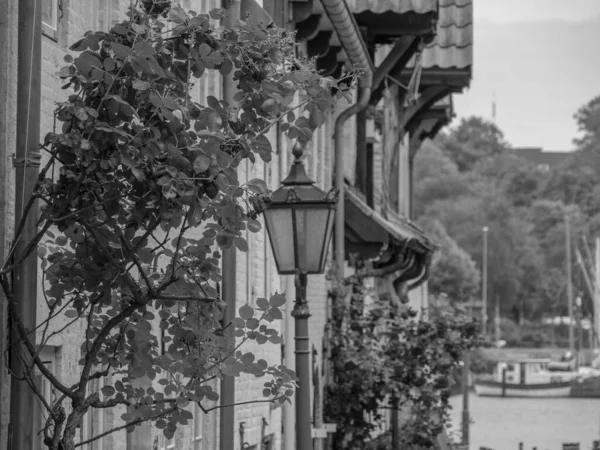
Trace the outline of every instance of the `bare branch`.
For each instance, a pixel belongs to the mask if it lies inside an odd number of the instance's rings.
[[[188,296],[166,295],[156,295],[151,297],[152,299],[169,301],[187,301],[196,302],[211,303],[220,301],[220,299],[215,297],[200,297]]]
[[[248,404],[267,403],[273,403],[277,401],[283,397],[277,397],[273,399],[263,400],[257,400],[241,402],[227,405],[220,405],[210,408],[202,409],[207,413],[217,409],[225,408],[230,407],[234,407]]]
[[[6,276],[0,276],[0,282],[5,295],[8,300],[8,305],[12,321],[12,326],[14,326],[17,333],[22,342],[26,347],[35,365],[54,387],[68,397],[72,399],[76,398],[74,393],[61,383],[57,379],[47,368],[37,355],[36,348],[30,340],[17,311],[14,296]]]
[[[178,405],[165,410],[160,413],[150,417],[146,418],[140,418],[130,422],[118,427],[116,427],[89,439],[75,444],[75,447],[79,447],[88,444],[97,440],[103,437],[126,428],[140,424],[147,421],[154,420],[174,412],[179,409]]]
[[[132,315],[135,310],[143,306],[142,304],[132,302],[132,303],[115,316],[109,320],[100,332],[94,341],[90,350],[86,355],[83,369],[81,374],[78,391],[78,396],[83,397],[94,361],[106,338],[112,329],[124,320]]]

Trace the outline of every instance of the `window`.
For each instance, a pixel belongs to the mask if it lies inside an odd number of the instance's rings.
[[[84,417],[80,429],[80,442],[87,440],[102,433],[104,431],[106,431],[104,427],[104,410],[102,409],[91,408]],[[95,379],[90,382],[88,386],[91,393],[97,391],[102,398],[101,389],[104,385],[104,379]],[[103,439],[101,438],[80,447],[83,450],[102,450],[103,446]]]
[[[201,450],[202,448],[204,413],[200,408],[197,403],[194,403],[194,409],[193,414],[194,414],[192,430],[192,450]]]
[[[175,443],[174,439],[168,439],[168,440],[163,436],[159,437],[160,441],[161,439],[160,450],[170,450],[175,449]]]
[[[543,164],[538,164],[538,170],[540,170],[542,172],[547,172],[551,169],[550,168],[549,164],[545,163],[541,163]]]
[[[108,32],[112,25],[112,8],[111,6],[112,0],[95,0],[95,4],[91,11],[92,15],[92,22],[94,31],[101,31]]]
[[[59,20],[60,0],[42,0],[42,30],[43,34],[52,39],[57,41],[58,35],[58,24]]]
[[[34,431],[39,438],[34,441],[34,450],[42,450],[47,448],[43,442],[44,437],[42,433],[37,434],[44,426],[48,417],[48,413],[45,407],[40,400],[36,396],[36,401],[34,415]],[[36,368],[35,376],[35,380],[47,403],[51,406],[57,400],[55,391],[51,383]],[[39,356],[46,367],[51,373],[56,374],[55,347],[45,347],[40,351]]]

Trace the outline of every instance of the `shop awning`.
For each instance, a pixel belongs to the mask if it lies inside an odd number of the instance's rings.
[[[345,195],[345,215],[346,251],[348,255],[357,253],[364,258],[374,258],[378,256],[383,246],[395,242],[399,244],[404,244],[413,251],[419,254],[424,254],[434,250],[435,246],[421,229],[409,220],[392,213],[386,218],[371,208],[365,201],[360,194],[348,186]]]

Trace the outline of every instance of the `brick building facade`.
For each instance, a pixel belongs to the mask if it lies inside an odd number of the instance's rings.
[[[398,79],[419,47],[414,29],[403,28],[407,12],[423,15],[421,35],[435,36],[431,22],[451,0],[423,0],[422,8],[411,12],[409,0],[388,5],[393,14],[385,20],[398,20],[397,25],[385,22],[380,30],[385,35],[378,35],[368,18],[385,14],[380,4],[370,1],[348,0],[344,3],[355,17],[356,34],[368,27],[370,31],[363,35],[378,71],[402,41],[406,50],[374,88],[371,105],[384,113],[382,118],[353,116],[346,122],[341,136],[333,136],[337,117],[349,104],[340,103],[311,141],[307,150],[305,163],[308,174],[325,191],[334,185],[335,158],[334,154],[335,138],[344,141],[345,179],[350,194],[343,201],[358,202],[366,220],[381,231],[375,238],[361,229],[345,240],[360,248],[377,248],[368,258],[375,258],[393,242],[415,241],[414,247],[423,254],[430,252],[418,246],[428,241],[410,221],[411,161],[415,150],[423,139],[434,135],[448,120],[447,108],[424,132],[418,120],[408,123],[402,119],[407,113],[405,92],[387,78]],[[125,16],[131,0],[40,0],[43,7],[41,137],[56,127],[53,112],[56,104],[66,97],[57,73],[70,46],[88,30],[107,30]],[[11,159],[15,146],[15,88],[17,80],[16,49],[18,1],[11,1],[0,4],[0,57],[5,63],[0,74],[0,171],[3,181],[0,197],[0,244],[3,253],[11,241],[14,224],[14,170]],[[293,369],[293,320],[289,314],[294,296],[292,278],[278,275],[265,232],[247,236],[249,252],[237,254],[236,301],[239,307],[276,291],[288,294],[287,314],[280,330],[285,339],[284,345],[249,346],[245,348],[271,363],[282,362]],[[337,76],[341,65],[349,66],[351,62],[337,35],[337,26],[325,13],[320,1],[264,0],[264,8],[278,25],[296,31],[300,54],[317,58],[317,64],[327,73]],[[219,446],[219,410],[204,416],[196,407],[192,423],[179,429],[173,440],[168,441],[150,425],[139,427],[131,435],[121,431],[84,446],[83,450],[139,450],[143,449],[216,450]],[[245,443],[260,450],[261,438],[270,437],[274,449],[288,449],[294,421],[293,407],[263,403],[248,403],[235,408],[235,423],[229,427],[235,432],[234,449],[242,449]],[[310,326],[313,372],[318,379],[312,379],[314,419],[321,416],[326,358],[326,328],[331,284],[326,275],[310,276],[307,295],[311,310]],[[60,380],[68,385],[78,372],[80,329],[56,336],[42,354]],[[292,145],[274,131],[268,135],[276,152],[270,164],[257,163],[241,168],[240,181],[261,176],[274,191],[290,169]],[[407,297],[414,308],[427,307],[427,285],[424,279],[407,290],[407,283],[423,275],[420,266],[404,283],[404,292],[396,292],[390,285],[403,275],[397,273],[388,280],[380,280],[382,288]],[[81,441],[119,425],[121,410],[98,411],[88,416],[80,428]],[[10,390],[8,368],[2,362],[0,370],[0,447],[5,448],[8,431]],[[261,398],[263,381],[246,374],[236,382],[236,402],[242,403]],[[194,95],[200,101],[210,94],[221,98],[223,81],[218,73],[204,76],[194,88]],[[222,5],[220,0],[181,0],[182,7],[207,12]],[[3,350],[7,344],[6,314],[3,306],[0,340]],[[421,112],[430,110],[433,103],[457,89],[445,91],[421,105]],[[371,151],[371,172],[365,180],[363,155]],[[328,37],[315,54],[315,36]],[[330,252],[328,270],[333,268],[333,252]],[[357,225],[347,219],[347,230]],[[39,308],[44,308],[40,294]],[[110,385],[111,379],[100,381]],[[35,417],[38,426],[42,417]]]

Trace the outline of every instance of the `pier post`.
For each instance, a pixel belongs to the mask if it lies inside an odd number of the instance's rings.
[[[470,424],[469,401],[469,383],[470,361],[470,355],[468,351],[463,354],[463,363],[462,384],[463,394],[462,427],[462,445],[468,447],[470,440],[470,435],[469,431]]]

